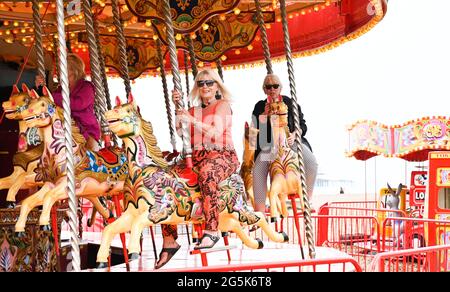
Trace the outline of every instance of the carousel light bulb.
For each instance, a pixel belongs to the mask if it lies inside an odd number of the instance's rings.
[[[301,15],[306,15],[306,14],[305,10],[302,10],[301,13]]]
[[[3,34],[3,31],[0,31],[0,36],[4,35]]]
[[[10,30],[6,30],[5,33],[6,35],[10,35],[11,34]]]
[[[158,40],[158,35],[154,34],[156,35],[153,35],[153,40],[156,40],[154,41]]]
[[[315,12],[319,11],[319,6],[315,5],[317,6],[314,6],[314,11],[317,11]]]
[[[19,26],[19,22],[15,21],[13,22],[13,26],[18,27]]]
[[[248,50],[251,51],[253,50],[253,46],[251,44],[247,46]]]
[[[23,27],[20,31],[22,32],[20,33],[25,33],[26,31],[25,27],[24,29]]]
[[[146,20],[145,25],[147,27],[151,27],[151,20]]]
[[[113,30],[110,26],[108,29],[108,33],[109,31],[111,33]]]
[[[241,53],[239,49],[236,49],[235,52],[236,55],[240,55],[240,53]]]
[[[180,34],[176,34],[175,38],[177,41],[181,41],[182,39],[182,35]]]
[[[227,57],[228,56],[225,55],[221,56],[221,60],[224,61],[228,60],[227,59]]]
[[[204,62],[200,61],[199,63],[198,61],[198,65],[200,68],[204,67]]]
[[[19,30],[15,29],[12,31],[14,34],[18,34]]]
[[[221,14],[219,18],[221,21],[225,21],[226,19],[226,15],[225,14]]]
[[[205,22],[202,26],[203,30],[205,31],[209,29],[209,25],[206,23]]]
[[[4,26],[8,26],[9,25],[9,21],[5,21],[3,22]]]
[[[73,32],[71,32],[70,35],[71,37],[75,37],[75,33]]]
[[[195,40],[197,37],[198,36],[194,33],[191,33],[190,36],[191,39]]]
[[[54,3],[52,3],[51,6],[51,8],[56,8],[56,4]]]
[[[233,9],[233,11],[235,15],[239,15],[241,12],[242,11],[238,8],[234,8],[236,9]]]

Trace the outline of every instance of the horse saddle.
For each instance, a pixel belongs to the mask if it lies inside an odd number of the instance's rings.
[[[121,151],[117,148],[101,148],[97,153],[100,158],[108,164],[112,165],[119,164],[120,154]]]

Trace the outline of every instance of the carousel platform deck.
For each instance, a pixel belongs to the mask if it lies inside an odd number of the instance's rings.
[[[264,242],[264,248],[259,250],[246,248],[238,238],[229,238],[229,245],[236,247],[230,249],[231,261],[228,261],[227,252],[223,250],[215,252],[211,252],[207,254],[208,266],[246,265],[294,261],[301,261],[302,258],[299,245],[283,243]],[[202,268],[201,255],[193,255],[189,252],[193,249],[193,244],[188,245],[188,239],[186,233],[179,235],[178,242],[181,246],[180,250],[175,254],[171,261],[158,271],[188,271],[191,269]],[[149,272],[154,271],[155,257],[150,236],[146,230],[144,235],[142,256],[138,260],[130,261],[130,272]],[[316,247],[316,259],[327,259],[332,258],[347,259],[351,258],[349,255],[338,250],[326,247]],[[353,267],[349,264],[345,264],[345,268],[341,265],[331,266],[331,270],[329,266],[318,266],[316,271],[353,271]],[[85,233],[83,237],[83,242],[93,244],[99,244],[101,237],[101,233]],[[92,272],[99,271],[124,272],[127,271],[126,265],[122,263],[105,270],[89,269],[84,270]],[[156,234],[156,245],[158,255],[161,249],[162,241],[161,234]],[[118,235],[113,242],[112,246],[121,252],[121,243]],[[298,267],[285,268],[284,271],[299,271]],[[222,238],[215,247],[225,247],[224,242]],[[303,247],[305,256],[308,257],[308,252],[307,247]],[[302,269],[302,271],[308,271],[308,267]],[[275,268],[269,271],[277,271]]]

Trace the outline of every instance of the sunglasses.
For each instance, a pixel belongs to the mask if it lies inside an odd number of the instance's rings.
[[[267,84],[263,87],[265,87],[265,89],[269,90],[273,88],[273,89],[277,89],[281,86],[278,84]]]
[[[206,86],[211,87],[214,85],[215,81],[213,80],[199,80],[201,81],[197,81],[197,86],[200,88],[204,87],[204,85],[208,85]]]

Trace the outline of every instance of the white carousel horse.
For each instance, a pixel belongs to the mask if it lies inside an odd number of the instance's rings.
[[[64,136],[62,109],[56,106],[49,91],[44,86],[44,96],[39,97],[33,90],[30,95],[32,98],[26,110],[22,111],[22,116],[28,127],[36,127],[41,129],[44,148],[43,154],[36,169],[38,179],[45,182],[40,190],[22,202],[19,217],[15,227],[16,232],[20,233],[24,232],[25,224],[28,214],[35,206],[43,205],[39,223],[44,229],[48,229],[51,209],[54,203],[67,198],[66,152]],[[122,191],[127,169],[126,159],[120,149],[107,149],[96,152],[86,150],[84,137],[80,133],[78,127],[72,122],[73,139],[72,144],[74,156],[76,183],[76,196],[85,197],[98,204],[93,206],[107,219],[110,215],[109,209],[105,208],[96,197],[105,195],[118,193]]]
[[[129,174],[125,183],[124,192],[126,204],[126,211],[114,222],[106,227],[103,233],[101,245],[97,257],[98,268],[106,267],[111,242],[116,234],[132,230],[128,247],[131,258],[136,258],[140,250],[139,241],[143,228],[157,224],[175,224],[187,221],[198,223],[202,219],[192,218],[194,201],[202,199],[196,179],[183,179],[183,173],[192,174],[182,166],[176,166],[170,170],[163,157],[153,134],[152,124],[142,119],[131,96],[130,96],[127,104],[121,105],[120,100],[116,100],[116,107],[105,114],[111,131],[123,139],[129,166]],[[284,242],[288,240],[286,233],[277,233],[270,227],[262,213],[253,211],[243,199],[244,191],[242,180],[239,175],[234,174],[219,185],[222,194],[218,200],[219,212],[219,230],[223,232],[234,231],[245,245],[251,248],[263,248],[262,240],[253,239],[243,232],[241,225],[255,225],[260,226],[270,239],[276,242]]]

